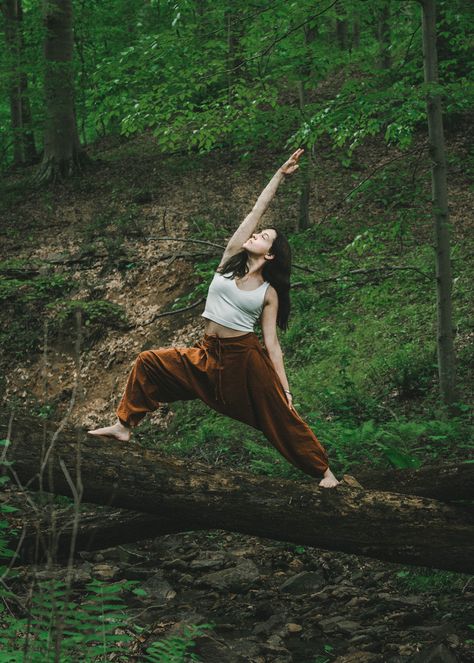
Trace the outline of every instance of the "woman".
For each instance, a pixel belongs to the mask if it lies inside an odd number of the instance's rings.
[[[318,484],[329,489],[340,483],[329,468],[327,453],[312,431],[295,410],[283,364],[283,356],[278,340],[276,326],[286,330],[290,308],[289,296],[291,263],[290,247],[283,233],[271,226],[255,233],[256,227],[283,179],[296,171],[303,149],[298,149],[276,173],[259,197],[253,209],[241,224],[229,241],[210,286],[203,316],[206,320],[204,337],[193,347],[161,348],[140,352],[129,376],[124,394],[117,410],[118,421],[113,426],[87,431],[92,435],[128,441],[132,430],[147,413],[157,409],[160,403],[199,398],[218,412],[261,430],[267,438],[287,460],[311,476],[324,477]],[[265,349],[252,328],[260,318]]]

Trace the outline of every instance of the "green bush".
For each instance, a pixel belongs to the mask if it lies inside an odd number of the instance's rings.
[[[437,376],[437,369],[435,349],[431,350],[422,346],[417,342],[410,342],[403,345],[387,356],[378,356],[370,362],[367,372],[367,379],[373,385],[380,396],[389,396],[404,400],[422,397],[434,388]]]

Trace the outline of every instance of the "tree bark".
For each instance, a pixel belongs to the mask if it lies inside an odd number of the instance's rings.
[[[359,16],[354,16],[352,26],[352,42],[351,47],[354,49],[358,49],[360,46],[360,20]]]
[[[390,0],[385,0],[381,8],[377,25],[377,32],[379,44],[379,69],[389,70],[391,67],[391,57],[390,48],[391,44],[390,25]]]
[[[28,95],[28,86],[26,73],[22,71],[23,52],[24,46],[22,28],[22,22],[23,16],[21,0],[4,0],[0,7],[5,19],[5,38],[8,52],[11,58],[10,73],[10,111],[13,136],[13,161],[15,165],[31,163],[36,159],[36,151],[32,126],[31,112]]]
[[[44,9],[45,38],[44,45],[45,67],[44,81],[46,113],[43,160],[36,178],[38,182],[53,181],[70,176],[81,169],[86,159],[85,154],[81,149],[78,133],[74,105],[74,88],[72,58],[73,54],[73,25],[72,0],[44,0]]]
[[[427,465],[418,469],[389,469],[382,471],[378,469],[368,470],[364,468],[359,471],[353,470],[363,487],[370,490],[384,490],[397,493],[431,498],[445,502],[451,502],[469,500],[474,500],[474,465],[472,461],[462,463]]]
[[[185,461],[165,458],[152,451],[111,440],[106,442],[88,438],[86,434],[77,430],[47,430],[51,427],[45,422],[43,432],[37,422],[14,422],[6,457],[11,464],[6,467],[16,481],[29,490],[38,489],[71,496],[74,488],[80,500],[173,518],[181,529],[221,529],[303,544],[396,562],[467,572],[474,571],[474,514],[466,507],[454,507],[435,500],[386,492],[368,491],[342,484],[333,489],[320,488],[316,483],[272,479],[235,472],[218,471],[194,462],[190,468]]]
[[[17,540],[10,543],[10,548],[14,550],[21,539],[17,558],[23,563],[39,563],[45,561],[56,561],[68,559],[71,552],[71,544],[74,537],[74,556],[83,551],[93,551],[182,531],[186,529],[192,529],[192,522],[185,526],[174,519],[122,509],[106,509],[89,505],[87,511],[81,510],[77,532],[73,533],[73,514],[70,509],[56,509],[53,522],[53,515],[42,508],[41,519],[32,512],[31,507],[18,495],[7,494],[0,497],[1,501],[8,501],[21,510],[7,515],[10,532],[14,528],[18,533]],[[29,499],[35,499],[35,494],[29,493]]]
[[[296,230],[297,232],[308,228],[310,224],[310,206],[311,192],[315,177],[314,173],[315,169],[313,161],[312,150],[307,145],[303,145],[306,151],[307,161],[302,173],[302,177],[299,195],[299,212]],[[304,26],[303,31],[306,50],[304,60],[300,67],[301,79],[297,82],[298,88],[299,106],[302,118],[305,119],[305,108],[307,100],[306,87],[307,82],[314,76],[313,63],[313,56],[311,48],[311,44],[315,41],[318,31],[316,26]]]
[[[421,0],[422,12],[424,69],[425,82],[431,87],[427,95],[426,102],[429,138],[429,152],[432,164],[432,193],[435,249],[436,253],[437,311],[437,344],[438,370],[441,396],[445,405],[452,406],[456,399],[456,385],[452,314],[452,279],[450,250],[446,163],[442,111],[440,94],[432,87],[438,83],[438,68],[436,38],[436,9],[435,0]]]
[[[337,14],[336,23],[336,36],[339,46],[340,50],[347,50],[348,40],[347,38],[348,34],[348,27],[346,11],[341,2],[336,2],[336,10]]]
[[[75,540],[75,553],[82,551],[91,551],[152,538],[193,528],[194,523],[178,522],[171,518],[119,509],[94,508],[91,504],[89,511],[81,511],[79,526]],[[388,470],[384,472],[374,470],[357,472],[357,477],[365,489],[388,491],[406,495],[414,495],[433,498],[443,501],[474,499],[474,464],[460,464],[462,465],[429,466],[416,470]],[[19,530],[23,529],[23,539],[19,556],[22,561],[37,562],[44,560],[53,551],[55,560],[69,557],[73,533],[71,510],[62,511],[55,516],[56,526],[52,527],[50,514],[38,521],[28,504],[20,504],[18,499],[12,503],[21,510],[9,515],[9,525]],[[350,475],[343,475],[349,486],[354,483]],[[19,496],[14,493],[14,499]]]

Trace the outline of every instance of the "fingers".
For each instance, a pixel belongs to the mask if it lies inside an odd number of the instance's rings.
[[[303,148],[298,148],[292,155],[290,158],[291,159],[299,159],[302,154],[303,154],[304,150]]]

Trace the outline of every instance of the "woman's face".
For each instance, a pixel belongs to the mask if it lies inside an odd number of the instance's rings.
[[[263,229],[263,230],[253,233],[249,239],[241,246],[250,253],[260,255],[265,255],[270,252],[272,246],[275,239],[276,239],[277,233],[274,229]]]

